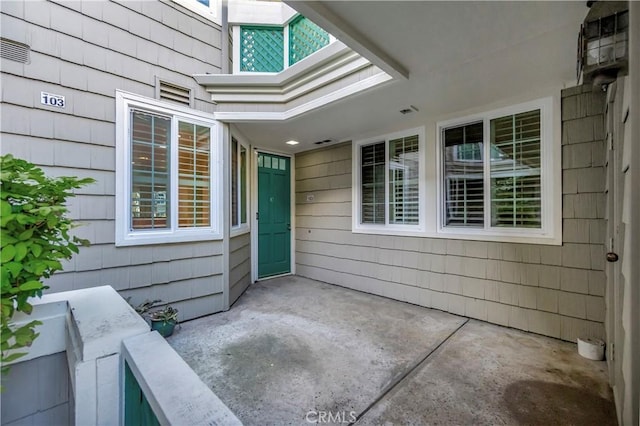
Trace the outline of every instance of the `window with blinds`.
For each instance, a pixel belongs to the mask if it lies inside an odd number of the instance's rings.
[[[215,206],[220,206],[222,174],[218,166],[221,134],[216,121],[197,111],[189,112],[168,102],[162,102],[122,91],[116,91],[116,229],[115,244],[120,246],[208,240],[222,238],[220,214]]]
[[[238,205],[239,200],[238,197],[238,141],[232,137],[231,148],[231,209],[232,227],[239,226]]]
[[[443,178],[444,198],[444,222],[446,226],[484,227],[484,188],[483,135],[483,122],[464,125],[448,128],[443,131],[443,164],[444,174]]]
[[[416,128],[369,140],[356,142],[354,146],[354,169],[359,169],[352,199],[360,201],[353,206],[354,228],[366,230],[366,232],[389,229],[411,232],[416,231],[421,225],[422,200],[421,190],[423,185],[422,142],[424,135],[424,128]]]
[[[210,128],[187,122],[179,121],[178,146],[178,163],[177,167],[178,179],[178,228],[210,227],[210,207],[211,203],[210,196],[210,148],[211,134]]]
[[[442,132],[442,155],[443,173],[442,177],[443,211],[443,225],[449,227],[496,228],[542,228],[543,217],[542,206],[542,155],[541,109],[533,109],[528,111],[507,115],[502,114],[476,122],[444,128]]]
[[[361,147],[361,223],[366,224],[385,224],[385,161],[385,141]]]
[[[211,225],[210,216],[211,201],[210,174],[210,157],[211,131],[210,127],[177,120],[178,133],[177,138],[177,161],[172,172],[171,151],[172,117],[131,109],[131,202],[130,206],[132,230],[171,228],[170,211],[170,204],[177,201],[177,223],[179,228],[207,227]],[[178,185],[175,200],[170,187],[171,173],[176,173]]]
[[[499,156],[492,156],[490,165],[491,181],[491,225],[497,227],[512,227],[541,228],[542,222],[541,159],[541,131],[540,110],[536,110],[494,119],[490,121],[491,145],[499,152]]]
[[[171,117],[149,113],[144,111],[130,110],[131,128],[131,170],[130,205],[131,217],[130,228],[136,230],[168,228],[169,227],[167,205],[169,198],[169,190]]]
[[[231,146],[231,217],[232,227],[239,227],[247,223],[247,157],[248,149],[234,137],[232,137]]]
[[[418,135],[396,139],[389,141],[389,222],[395,224],[419,224],[419,150]]]
[[[240,224],[247,224],[247,199],[248,201],[247,182],[248,181],[247,174],[248,173],[247,162],[248,150],[242,144],[240,147],[240,189],[239,193],[240,215]]]

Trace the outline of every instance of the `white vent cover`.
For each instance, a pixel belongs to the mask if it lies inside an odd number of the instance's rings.
[[[30,48],[28,45],[7,39],[3,38],[0,38],[0,57],[4,59],[10,60],[26,64],[30,63]]]
[[[157,99],[169,101],[181,104],[192,108],[192,93],[191,89],[180,86],[173,83],[165,82],[167,81],[158,80],[156,85],[157,95]]]

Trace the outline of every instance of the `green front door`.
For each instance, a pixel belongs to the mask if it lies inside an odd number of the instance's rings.
[[[290,258],[291,239],[290,190],[290,159],[270,154],[258,153],[258,277],[261,278],[291,272]]]

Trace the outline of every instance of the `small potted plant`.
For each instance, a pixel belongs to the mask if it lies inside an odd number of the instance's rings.
[[[163,309],[149,313],[149,318],[151,322],[151,329],[158,331],[158,333],[164,337],[168,337],[172,335],[175,327],[178,322],[178,310],[167,304]]]
[[[178,323],[177,314],[178,314],[178,310],[169,305],[165,305],[164,308],[158,310],[154,310],[158,305],[162,304],[162,300],[146,300],[142,303],[138,305],[131,304],[130,297],[126,299],[126,300],[141,317],[150,322],[151,326],[151,330],[156,330],[164,337],[168,337],[172,335],[175,327]]]

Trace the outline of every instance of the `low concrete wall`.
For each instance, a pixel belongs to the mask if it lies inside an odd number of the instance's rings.
[[[196,374],[162,337],[157,332],[153,332],[129,338],[123,341],[123,366],[126,361],[160,423],[164,425],[238,425],[242,424],[223,402],[204,384]]]
[[[32,302],[34,309],[31,315],[18,314],[13,318],[17,327],[35,319],[43,322],[36,329],[40,334],[25,356],[11,366],[13,372],[6,383],[7,391],[2,394],[2,424],[19,423],[39,424],[114,425],[121,424],[123,419],[124,363],[125,357],[161,424],[239,424],[236,418],[157,332],[151,332],[149,326],[111,286],[104,286],[67,292],[50,294]]]

